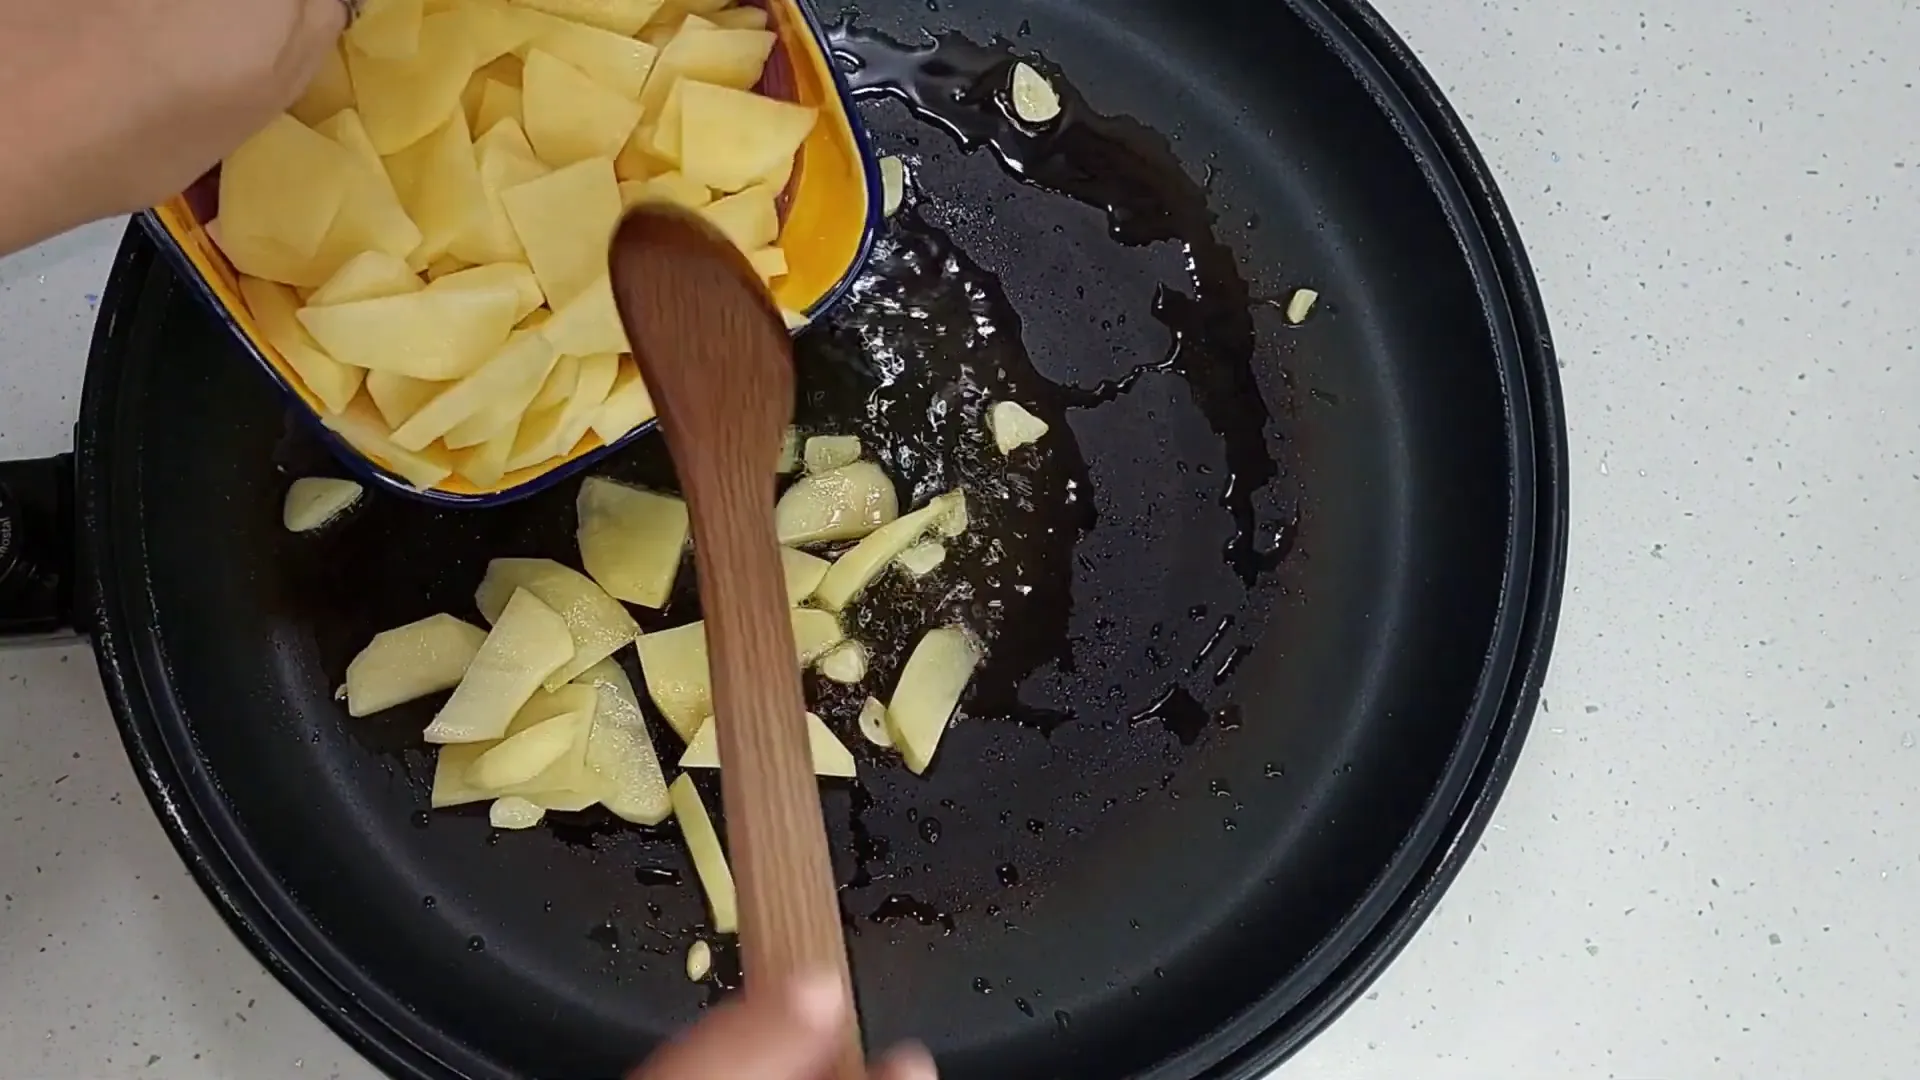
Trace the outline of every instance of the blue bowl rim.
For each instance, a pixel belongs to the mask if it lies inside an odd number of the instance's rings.
[[[339,461],[360,480],[408,499],[442,507],[481,509],[507,505],[543,492],[655,431],[658,419],[645,421],[613,443],[587,453],[511,488],[475,496],[415,487],[405,479],[372,461],[331,429],[283,377],[242,328],[153,209],[138,215],[142,225],[197,295],[257,363]],[[871,257],[881,225],[882,190],[877,157],[869,135],[856,110],[853,95],[836,63],[822,23],[808,0],[789,0],[789,6],[802,16],[826,64],[862,165],[867,194],[867,209],[860,242],[842,277],[805,312],[809,324],[845,297]]]

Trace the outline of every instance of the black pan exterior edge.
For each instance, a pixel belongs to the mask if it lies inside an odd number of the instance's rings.
[[[1329,324],[1356,335],[1345,375],[1297,352],[1295,377],[1342,387],[1337,421],[1302,420],[1303,547],[1315,557],[1252,650],[1236,741],[1193,748],[1232,783],[1180,794],[1191,774],[1138,785],[1156,815],[1129,817],[1141,851],[1170,860],[1225,851],[1252,868],[1246,881],[1221,871],[1220,896],[1195,895],[1178,879],[1155,891],[1083,894],[1108,847],[1067,807],[1048,821],[947,812],[942,851],[1024,855],[1046,871],[941,926],[941,912],[900,920],[857,910],[855,948],[875,1029],[930,1024],[917,1005],[952,1018],[930,1035],[951,1077],[1259,1077],[1336,1016],[1408,941],[1471,851],[1515,765],[1549,657],[1566,561],[1567,479],[1558,374],[1541,298],[1505,205],[1462,125],[1407,49],[1368,6],[1349,0],[1217,5],[1204,21],[1236,25],[1166,34],[1167,73],[1152,74],[1117,41],[1152,40],[1185,5],[1149,0],[1080,5],[992,0],[965,17],[1035,25],[1033,42],[1076,77],[1105,46],[1140,75],[1233,93],[1248,50],[1283,37],[1286,67],[1316,78],[1245,98],[1253,127],[1298,127],[1302,109],[1352,126],[1356,169],[1407,179],[1387,222],[1407,233],[1408,273],[1461,302],[1429,308],[1390,303],[1409,289],[1382,252],[1331,239],[1304,262],[1354,312]],[[494,839],[469,815],[392,828],[394,807],[418,806],[421,760],[401,725],[341,742],[326,682],[372,627],[387,593],[451,604],[477,573],[420,567],[430,541],[502,554],[552,540],[550,524],[518,518],[397,517],[371,542],[289,576],[261,556],[283,543],[259,466],[283,441],[257,422],[229,435],[236,407],[271,408],[258,378],[225,375],[217,335],[137,232],[116,263],[90,364],[76,449],[77,627],[90,635],[135,770],[189,867],[242,939],[319,1016],[386,1072],[409,1079],[607,1074],[693,1013],[698,999],[675,972],[689,936],[648,937],[639,910],[553,936],[488,933],[508,918],[540,921],[540,902],[582,912],[673,843],[581,830],[588,866],[544,836]],[[1408,628],[1355,645],[1381,651],[1339,701],[1316,682],[1290,689],[1286,650],[1310,651],[1300,633],[1345,633],[1400,618]],[[1444,483],[1415,464],[1370,489],[1367,450],[1342,458],[1334,426],[1467,467]],[[1370,531],[1420,527],[1375,566],[1355,557],[1355,592],[1327,607],[1344,556],[1332,539],[1363,551]],[[1009,755],[1008,775],[1084,748],[1088,734],[1072,724]],[[926,869],[896,851],[890,888],[959,887],[935,868],[925,827]],[[345,593],[368,609],[311,630],[286,628]],[[1138,768],[1075,793],[1118,803],[1132,799]],[[1221,153],[1225,183],[1239,165],[1300,177],[1248,150]],[[1405,345],[1425,337],[1479,344],[1436,362]],[[1050,983],[1034,969],[1051,949],[1084,985]],[[277,747],[309,741],[330,755],[304,772]],[[1186,138],[1229,140],[1238,121],[1198,118]],[[656,892],[667,924],[684,912],[691,885]],[[1266,226],[1307,250],[1315,218]],[[1405,592],[1379,600],[1364,582],[1405,571]],[[1003,805],[1038,806],[1042,795],[1007,779]],[[1115,76],[1081,86],[1102,103],[1126,94]],[[1228,837],[1180,839],[1203,811]],[[1422,684],[1442,703],[1429,716],[1406,716]],[[1217,70],[1190,62],[1196,41],[1224,51]],[[1339,163],[1338,139],[1298,151]],[[488,857],[524,881],[486,882]],[[980,970],[974,988],[949,985],[967,963]],[[1358,853],[1344,866],[1326,853],[1342,845]],[[1149,102],[1127,108],[1164,128]],[[1346,504],[1387,506],[1374,521]],[[636,1020],[633,1003],[668,1001]],[[1454,626],[1435,601],[1462,609]]]

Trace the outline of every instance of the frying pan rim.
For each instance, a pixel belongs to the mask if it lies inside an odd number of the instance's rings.
[[[1495,302],[1496,337],[1511,343],[1503,352],[1516,474],[1514,545],[1498,623],[1505,646],[1490,650],[1473,715],[1435,799],[1355,911],[1376,909],[1356,935],[1343,926],[1330,940],[1350,938],[1330,956],[1326,943],[1301,965],[1326,967],[1319,981],[1223,1054],[1216,1047],[1239,1020],[1153,1068],[1156,1076],[1197,1064],[1202,1075],[1219,1080],[1258,1077],[1289,1056],[1355,1000],[1416,932],[1475,846],[1512,772],[1529,725],[1552,646],[1565,570],[1567,513],[1566,434],[1554,353],[1538,288],[1504,200],[1457,115],[1403,42],[1363,0],[1297,0],[1295,9],[1315,7],[1356,43],[1376,74],[1418,120],[1434,160],[1421,162],[1451,186],[1473,232],[1460,239],[1491,267],[1471,267]],[[241,941],[309,1008],[377,1067],[395,1076],[431,1080],[512,1075],[399,1007],[376,1009],[380,988],[341,980],[353,967],[328,960],[331,949],[284,888],[273,886],[273,877],[237,829],[223,797],[200,762],[171,691],[171,680],[157,634],[121,631],[152,624],[150,591],[127,584],[145,580],[139,529],[112,530],[121,487],[136,475],[105,438],[121,399],[126,339],[165,309],[171,290],[164,263],[135,224],[117,258],[94,339],[76,437],[83,627],[91,632],[104,685],[135,772],[184,862]],[[1420,859],[1407,859],[1407,848],[1427,833]],[[1532,483],[1520,482],[1529,463]]]

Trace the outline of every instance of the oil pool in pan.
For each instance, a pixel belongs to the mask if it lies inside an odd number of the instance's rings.
[[[1217,237],[1207,180],[1190,177],[1167,138],[1130,118],[1097,113],[1045,59],[949,33],[912,46],[844,21],[829,34],[879,148],[910,162],[909,194],[849,299],[798,343],[800,430],[859,436],[868,456],[903,486],[903,506],[956,487],[967,489],[973,525],[956,543],[934,590],[884,577],[852,616],[848,632],[871,647],[871,686],[891,686],[921,630],[959,621],[987,641],[987,657],[962,704],[960,724],[1016,724],[1050,738],[1064,725],[1094,725],[1118,746],[1132,728],[1162,726],[1179,746],[1238,723],[1236,710],[1191,687],[1222,688],[1284,591],[1275,572],[1295,548],[1301,499],[1274,416],[1294,407],[1278,344],[1255,317],[1276,302],[1253,294],[1234,251]],[[868,768],[861,784],[825,788],[848,931],[906,922],[946,935],[961,918],[1017,924],[1022,891],[1043,883],[1047,868],[998,859],[970,871],[998,890],[945,904],[915,886],[933,876],[947,820],[1072,836],[1118,802],[1144,800],[1155,787],[1068,800],[1044,820],[950,797],[924,810],[898,777]],[[702,911],[674,830],[633,827],[595,811],[550,815],[544,830],[573,846],[634,858],[636,894],[609,898],[610,916],[582,931],[611,957],[680,964],[701,925],[673,923]],[[1112,251],[1049,282],[1052,299],[1087,316],[1088,333],[1111,343],[1111,372],[1064,372],[1046,342],[1031,342],[994,266],[1088,253],[1088,244],[1139,250],[1130,274],[1110,274]],[[1207,516],[1171,502],[1195,486],[1128,492],[1126,507],[1112,505],[1075,432],[1075,419],[1108,425],[1105,439],[1175,440],[1174,452],[1223,465],[1189,464],[1224,515]],[[1129,567],[1166,528],[1143,519],[1178,514],[1183,544],[1209,544],[1224,572],[1180,601],[1189,625],[1131,622],[1123,615]],[[1204,447],[1153,412],[1101,418],[1153,377],[1179,379],[1213,444]],[[1039,449],[1015,469],[993,446],[984,413],[999,400],[1019,401],[1052,427]],[[1061,96],[1061,115],[1033,128],[1014,120],[1006,96],[1013,65],[1023,59],[1043,71]],[[424,790],[433,766],[412,732],[374,718],[353,729],[369,746],[400,755],[410,781]],[[809,676],[809,698],[859,755],[872,754],[850,725],[866,692]],[[493,555],[562,555],[532,541],[536,532],[571,547],[571,521],[498,526],[511,509],[478,527],[506,542]],[[651,441],[595,471],[662,488],[677,488],[664,454]],[[275,459],[292,476],[324,468],[325,452],[293,421]],[[693,574],[684,572],[665,613],[635,612],[648,632],[691,620],[697,608]],[[348,588],[335,574],[361,560],[335,547],[310,577],[314,589]],[[738,983],[738,957],[718,947],[707,983],[712,997]],[[1169,786],[1179,754],[1162,740],[1124,753],[1161,762],[1158,791]],[[1075,576],[1100,583],[1102,615],[1090,618],[1074,604]],[[984,228],[994,215],[1028,215],[1023,250],[1006,245],[1007,228]],[[1024,1014],[1035,1015],[1031,1001],[983,975],[973,985],[981,994],[1005,990]],[[1097,239],[1073,235],[1073,213],[1102,217]],[[433,570],[471,585],[481,565]],[[1141,694],[1143,672],[1165,674],[1152,693]],[[662,891],[687,894],[669,912]]]

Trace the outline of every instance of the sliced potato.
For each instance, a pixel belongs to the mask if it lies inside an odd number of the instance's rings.
[[[901,517],[873,532],[835,562],[815,591],[814,598],[827,611],[840,612],[890,563],[930,531],[961,497],[957,491],[935,497],[926,507]]]
[[[354,105],[353,90],[341,49],[337,46],[327,50],[318,70],[299,99],[287,110],[299,121],[310,126],[316,126],[322,121]]]
[[[555,308],[555,315],[539,328],[560,354],[579,357],[629,351],[629,343],[613,299],[609,278],[604,273],[582,289],[568,304]]]
[[[724,29],[763,29],[767,27],[770,17],[766,9],[748,6],[741,6],[713,12],[707,17],[717,26]]]
[[[479,223],[457,238],[451,249],[452,253],[481,265],[503,262],[526,263],[528,257],[507,214],[502,197],[504,191],[547,175],[551,171],[536,158],[519,121],[509,119],[497,123],[475,142],[477,166],[487,204],[486,213]]]
[[[744,28],[734,29],[715,26],[711,28],[683,28],[660,53],[658,64],[688,82],[694,81],[746,91],[758,83],[776,42],[776,35],[769,30]]]
[[[403,448],[417,452],[444,436],[451,428],[530,382],[537,383],[543,380],[558,358],[549,342],[537,333],[521,332],[507,342],[494,356],[476,370],[449,386],[424,405],[393,433],[393,441]]]
[[[536,29],[521,19],[518,7],[499,0],[427,0],[428,15],[435,14],[442,10],[455,14],[463,24],[464,35],[472,51],[473,63],[479,75],[499,81],[511,87],[518,87],[517,72],[518,57],[512,54],[526,45]]]
[[[526,263],[509,261],[470,267],[437,278],[429,287],[435,289],[461,289],[490,288],[503,284],[513,287],[517,300],[515,315],[516,322],[540,309],[545,301],[536,277]]]
[[[222,166],[219,182],[220,214],[227,256],[241,272],[265,277],[272,276],[251,263],[247,241],[270,241],[297,259],[311,258],[319,249],[353,183],[356,162],[343,147],[285,114],[276,118],[231,153]]]
[[[453,466],[455,472],[477,488],[487,490],[494,488],[504,478],[518,428],[518,421],[517,417],[498,434],[477,444],[453,451]]]
[[[442,443],[454,451],[491,443],[504,436],[509,444],[501,459],[503,468],[511,454],[511,444],[517,440],[519,428],[530,403],[544,381],[544,377],[515,385],[476,413],[457,424],[442,437]],[[516,334],[528,334],[534,331],[516,331]]]
[[[359,367],[439,381],[461,378],[480,366],[504,344],[515,321],[520,298],[511,284],[487,289],[425,289],[420,292],[321,307],[305,307],[297,313],[298,320],[329,355]]]
[[[612,180],[611,163],[639,122],[641,112],[638,103],[598,83],[577,68],[538,48],[529,51],[523,76],[523,106],[526,132],[541,162],[558,169],[586,160],[604,158],[608,161],[608,178]]]
[[[946,558],[947,550],[944,544],[933,540],[923,540],[904,550],[896,561],[905,572],[916,578],[924,576],[940,566]]]
[[[306,305],[317,307],[404,294],[418,291],[426,286],[403,259],[382,251],[365,251],[344,263],[323,285],[308,297]]]
[[[689,180],[679,171],[669,171],[645,180],[622,182],[620,188],[624,205],[629,208],[646,201],[665,201],[693,209],[704,207],[713,201],[712,192],[704,186]]]
[[[678,105],[680,81],[675,81],[669,91],[649,129],[647,144],[656,159],[677,165],[680,157],[681,116]]]
[[[590,477],[582,484],[576,500],[578,542],[586,572],[616,599],[657,609],[664,607],[671,594],[688,540],[689,516],[684,500],[635,488],[598,477]]]
[[[929,766],[963,692],[982,656],[979,648],[964,630],[948,627],[929,631],[918,643],[903,669],[898,686],[886,710],[890,738],[914,774],[924,773]]]
[[[591,686],[568,684],[549,692],[537,692],[517,714],[507,730],[508,740],[559,715],[571,715],[577,718],[572,740],[564,752],[529,779],[492,788],[495,794],[523,796],[549,810],[574,811],[591,805],[597,800],[590,790],[595,784],[586,764],[588,744],[598,704],[598,694]]]
[[[781,447],[774,468],[776,475],[786,475],[798,471],[800,464],[800,439],[796,428],[789,426],[784,433]],[[791,329],[791,318],[788,325]]]
[[[797,605],[811,595],[825,575],[830,565],[828,561],[792,548],[782,547],[781,553],[786,590],[790,605]]]
[[[325,352],[303,326],[297,316],[299,301],[293,290],[278,283],[243,275],[238,282],[242,298],[264,336],[329,413],[337,414],[345,411],[354,400],[366,374],[363,369],[341,363]]]
[[[468,768],[467,780],[473,787],[492,792],[527,784],[564,758],[573,747],[583,725],[591,719],[578,713],[564,713],[535,724],[523,731],[503,739],[480,755]]]
[[[374,147],[384,157],[400,152],[441,126],[459,108],[460,96],[476,66],[472,43],[467,34],[464,16],[450,12],[426,16],[421,23],[417,50],[405,58],[376,58],[350,48],[346,50],[347,66],[361,115]]]
[[[780,223],[775,200],[778,190],[767,184],[758,184],[720,199],[702,208],[700,212],[743,252],[752,252],[771,244],[779,237]]]
[[[424,13],[423,0],[367,0],[360,14],[346,30],[344,37],[350,47],[367,56],[388,59],[405,59],[417,52]]]
[[[347,709],[350,716],[359,718],[457,686],[487,638],[486,632],[450,615],[438,614],[376,635],[351,661],[346,672]]]
[[[490,825],[496,829],[509,830],[521,830],[536,827],[543,820],[546,809],[520,796],[506,796],[494,801],[489,808],[488,816]]]
[[[504,121],[511,120],[517,124],[524,124],[523,93],[521,88],[510,86],[496,79],[480,76],[475,76],[482,79],[482,88],[478,107],[472,121],[472,131],[483,134]]]
[[[611,445],[640,425],[655,418],[656,412],[648,388],[632,358],[622,357],[615,384],[593,419],[592,429],[604,444]]]
[[[579,365],[577,357],[561,357],[559,362],[555,364],[533,400],[527,407],[529,411],[539,411],[561,405],[572,393],[578,381]]]
[[[935,524],[935,533],[947,539],[953,539],[962,535],[970,525],[970,516],[964,491],[956,490],[950,493],[952,500],[948,507]]]
[[[682,120],[681,171],[694,181],[727,192],[737,192],[783,167],[795,154],[818,120],[818,110],[748,92],[706,83],[689,83],[682,92]]]
[[[494,794],[471,783],[468,776],[472,764],[485,752],[498,744],[497,740],[479,743],[440,746],[435,753],[435,767],[430,796],[430,806],[439,809],[485,801],[495,798]]]
[[[515,592],[458,687],[423,735],[428,743],[467,743],[500,738],[516,713],[540,689],[546,678],[572,660],[575,649],[566,620],[525,589]]]
[[[663,0],[517,0],[524,6],[556,16],[608,30],[621,35],[632,36],[648,23],[661,8]]]
[[[378,251],[404,260],[420,247],[424,235],[402,204],[383,159],[378,154],[357,110],[344,110],[316,128],[350,152],[359,166],[351,189],[311,266],[315,274],[330,274],[355,255],[367,251]]]
[[[690,777],[683,774],[673,782],[669,789],[674,814],[679,822],[713,917],[713,930],[719,933],[732,933],[738,930],[737,896],[734,881],[717,834],[703,802]]]
[[[789,266],[784,250],[777,246],[769,246],[748,253],[749,262],[764,281],[770,281],[788,274]]]
[[[898,501],[894,485],[876,463],[858,460],[850,464],[805,476],[782,494],[776,506],[776,531],[781,545],[797,545],[828,541],[860,539],[898,517]]]
[[[421,269],[451,251],[458,241],[486,225],[489,210],[466,117],[456,110],[444,125],[390,159],[388,168],[405,209],[422,231],[422,242],[408,257],[409,265]]]
[[[704,623],[697,622],[667,630],[642,635],[638,642],[639,659],[649,695],[665,719],[684,740],[691,740],[701,723],[712,714],[711,680]],[[805,666],[845,637],[837,619],[827,612],[798,607],[790,611],[798,664]]]
[[[498,621],[514,594],[524,588],[564,619],[575,650],[572,657],[545,679],[543,686],[550,692],[577,678],[636,639],[640,628],[628,612],[588,577],[555,561],[544,559],[504,558],[492,560],[475,597],[476,605],[490,625]]]
[[[696,940],[689,946],[686,958],[685,968],[687,977],[692,982],[702,982],[712,971],[712,948],[705,940]]]
[[[534,50],[546,52],[576,69],[600,86],[628,100],[638,102],[659,54],[651,44],[577,22],[553,17],[540,12],[523,10],[517,13],[531,33],[525,55]]]
[[[854,778],[858,774],[853,756],[816,714],[807,711],[805,718],[813,767],[817,777]],[[716,721],[709,719],[703,722],[678,763],[680,769],[710,768],[715,769],[722,767]]]
[[[388,469],[419,489],[431,488],[452,474],[451,456],[436,446],[418,453],[410,452],[392,442],[391,432],[370,400],[362,395],[354,399],[344,411],[321,417],[324,426],[374,463]]]
[[[609,658],[581,673],[576,682],[593,687],[599,700],[585,760],[590,773],[589,786],[603,806],[622,819],[647,826],[661,823],[673,812],[666,781],[631,684],[619,665]]]
[[[808,472],[823,472],[849,465],[859,460],[862,453],[862,444],[857,436],[811,436],[804,442],[802,458]]]
[[[500,198],[548,301],[557,312],[607,272],[607,251],[612,231],[622,211],[618,188],[609,159],[588,159],[503,191]]]
[[[988,415],[988,425],[999,451],[1004,455],[1010,455],[1013,451],[1036,442],[1050,430],[1048,425],[1016,402],[1002,401],[993,405]]]
[[[573,395],[562,406],[539,413],[529,413],[523,420],[508,466],[510,470],[517,470],[569,453],[585,435],[618,374],[620,362],[618,354],[607,353],[579,358],[579,375]]]
[[[319,477],[304,477],[292,481],[283,504],[283,525],[289,532],[302,533],[316,530],[332,522],[357,503],[365,491],[361,485],[351,480]]]
[[[1291,295],[1285,309],[1285,317],[1290,326],[1303,324],[1317,304],[1320,294],[1315,289],[1299,288]]]

